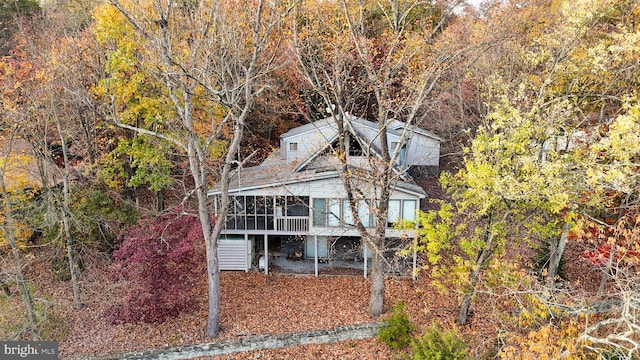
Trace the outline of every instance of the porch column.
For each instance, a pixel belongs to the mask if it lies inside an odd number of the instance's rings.
[[[268,268],[269,264],[268,255],[268,236],[266,233],[264,236],[264,271],[268,276]]]
[[[244,235],[245,245],[245,262],[246,260],[245,272],[248,272],[251,265],[251,260],[249,257],[250,253],[251,255],[251,250],[249,247],[248,234],[245,233]]]
[[[318,277],[318,236],[316,235],[314,235],[314,263],[315,273],[315,277]]]
[[[412,279],[415,281],[417,278],[417,238],[414,238],[414,243],[413,260],[413,264]]]
[[[367,275],[368,269],[367,270],[368,264],[368,248],[365,241],[361,241],[364,248],[363,254],[364,256],[364,278],[367,279]]]

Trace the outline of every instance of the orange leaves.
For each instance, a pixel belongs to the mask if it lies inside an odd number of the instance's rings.
[[[536,330],[524,333],[516,332],[505,334],[505,340],[506,344],[498,354],[501,359],[544,360],[558,359],[562,357],[569,359],[583,359],[587,358],[581,347],[579,337],[581,329],[578,323],[573,320],[558,321],[558,324],[553,323],[549,323]]]

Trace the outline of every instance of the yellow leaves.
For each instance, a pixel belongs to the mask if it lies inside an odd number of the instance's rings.
[[[21,222],[13,222],[13,234],[16,241],[16,246],[21,249],[24,249],[27,245],[28,240],[30,239],[33,234],[32,228],[26,224]],[[10,247],[9,243],[6,238],[6,235],[3,230],[5,227],[5,217],[0,215],[0,234],[0,251],[9,251]]]
[[[563,358],[576,360],[590,358],[584,345],[586,344],[579,342],[580,330],[580,326],[575,320],[567,319],[562,319],[555,322],[550,322],[528,332],[517,331],[506,334],[504,338],[505,344],[498,355],[500,359],[511,360],[517,359],[528,360],[546,359],[551,360]]]
[[[106,3],[98,6],[94,12],[93,19],[94,17],[94,25],[92,28],[93,33],[100,44],[106,44],[122,38],[130,37],[131,33],[127,30],[130,25],[126,23],[126,20],[116,8]]]
[[[14,212],[18,211],[22,208],[27,206],[38,190],[42,185],[42,180],[39,175],[35,157],[30,151],[29,146],[24,140],[13,140],[11,144],[7,141],[0,142],[0,148],[2,148],[2,154],[0,154],[0,176],[3,176],[5,184]],[[13,227],[13,231],[18,247],[24,247],[27,241],[33,233],[32,229],[27,224],[14,218]],[[7,250],[9,246],[4,231],[0,231],[0,250]],[[0,212],[0,222],[3,226],[5,221],[4,213],[5,209],[3,203]],[[7,153],[10,148],[12,153]]]
[[[597,143],[592,146],[591,161],[596,165],[589,171],[587,180],[596,190],[598,185],[605,185],[610,188],[628,193],[638,184],[635,178],[637,171],[637,165],[635,160],[640,154],[640,104],[635,100],[629,100],[626,108],[626,112],[618,116],[609,127],[609,131]]]
[[[39,189],[42,185],[42,180],[39,174],[35,156],[32,154],[28,144],[22,140],[13,140],[11,147],[12,152],[8,154],[6,152],[9,148],[8,141],[0,141],[3,148],[0,154],[0,168],[3,173],[7,191],[11,193],[21,191],[26,188]]]

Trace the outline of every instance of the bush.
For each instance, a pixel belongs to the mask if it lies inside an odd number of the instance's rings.
[[[458,333],[455,329],[442,331],[435,322],[428,331],[423,336],[416,339],[411,342],[411,355],[410,359],[415,360],[448,360],[467,359],[468,357],[466,345],[459,337]]]
[[[379,340],[391,348],[397,350],[403,349],[409,345],[411,341],[411,333],[416,327],[410,322],[408,314],[404,310],[405,305],[402,303],[397,303],[394,307],[393,311],[387,318],[383,319],[383,325],[380,329],[378,335]]]
[[[137,225],[129,229],[122,244],[114,253],[113,274],[115,279],[123,279],[131,282],[129,295],[123,304],[115,304],[105,314],[110,323],[161,322],[182,312],[196,310],[197,301],[193,294],[205,262],[203,251],[197,251],[196,244],[202,243],[202,231],[197,217],[184,214],[180,207],[170,213],[154,218],[145,218]]]

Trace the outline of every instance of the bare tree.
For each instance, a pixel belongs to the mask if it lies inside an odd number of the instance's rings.
[[[285,3],[261,1],[246,3],[239,1],[187,1],[181,2],[152,0],[141,3],[111,0],[110,5],[116,7],[132,27],[143,45],[145,53],[142,63],[164,86],[178,117],[165,131],[143,128],[119,121],[117,107],[113,107],[113,118],[118,126],[143,134],[152,135],[170,142],[186,154],[194,185],[192,192],[197,200],[198,213],[206,246],[209,292],[209,315],[206,333],[211,337],[217,336],[220,316],[220,287],[217,245],[219,235],[224,225],[228,199],[228,183],[231,171],[248,160],[237,158],[246,121],[255,100],[268,86],[267,76],[278,65],[275,39],[282,19],[290,9]],[[207,196],[213,173],[211,153],[222,148],[221,167],[216,177],[221,185],[221,208],[215,220]],[[204,135],[202,128],[206,121],[197,114],[203,101],[210,107],[215,107],[221,115],[212,117]]]
[[[435,5],[430,1],[399,1],[393,0],[380,2],[366,1],[355,2],[344,0],[335,3],[316,3],[300,9],[295,45],[300,71],[309,88],[321,101],[335,120],[339,134],[336,152],[340,161],[340,172],[356,227],[372,254],[371,292],[369,312],[372,316],[379,316],[383,311],[385,237],[390,196],[398,180],[408,176],[398,167],[401,145],[391,149],[388,138],[389,129],[397,119],[406,123],[399,144],[406,140],[412,130],[423,122],[427,100],[437,83],[449,67],[467,53],[467,49],[450,47],[434,51],[436,40],[453,16],[452,9],[459,3],[451,2],[443,6]],[[358,169],[348,162],[348,130],[352,128],[353,114],[372,119],[379,126],[375,141],[359,144],[366,154],[370,154],[368,167]],[[371,188],[375,189],[375,201],[371,202],[377,225],[371,230],[367,229],[358,215],[358,202]]]

